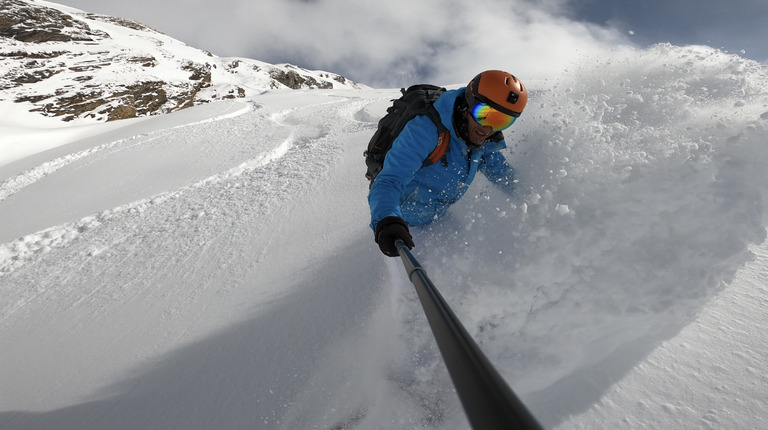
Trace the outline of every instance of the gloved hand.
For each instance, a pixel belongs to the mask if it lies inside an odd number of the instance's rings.
[[[403,219],[396,217],[387,217],[378,222],[375,231],[375,240],[382,252],[386,255],[391,257],[395,257],[399,256],[395,242],[397,239],[401,239],[410,250],[415,246],[411,235],[410,235],[407,223]]]

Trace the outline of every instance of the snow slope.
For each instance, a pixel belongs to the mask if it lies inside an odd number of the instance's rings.
[[[269,91],[242,101],[225,101],[157,117],[79,127],[47,150],[0,165],[0,429],[239,429],[468,428],[411,288],[397,260],[380,256],[369,230],[362,151],[395,90],[355,90]],[[764,66],[708,48],[662,46],[582,59],[556,82],[526,80],[532,91],[529,107],[510,132],[508,156],[518,173],[519,194],[510,200],[481,179],[442,221],[414,231],[417,258],[499,371],[547,428],[760,428],[766,417],[768,344],[766,214],[768,187],[768,72]],[[21,125],[34,130],[36,119]]]

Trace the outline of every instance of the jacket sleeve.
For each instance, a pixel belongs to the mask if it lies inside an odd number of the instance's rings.
[[[384,218],[391,216],[403,218],[400,205],[408,184],[413,180],[415,174],[421,167],[423,162],[433,150],[437,140],[437,128],[428,117],[420,115],[409,121],[393,143],[391,148],[387,154],[382,170],[377,176],[369,191],[368,200],[371,212],[371,222],[370,227],[375,230],[377,223]]]
[[[483,157],[483,161],[479,167],[480,171],[483,172],[488,179],[509,195],[514,191],[514,170],[510,165],[500,150],[506,148],[504,141],[491,145],[489,144]]]

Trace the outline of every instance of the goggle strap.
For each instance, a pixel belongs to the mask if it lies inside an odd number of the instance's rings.
[[[482,102],[507,115],[514,117],[519,117],[521,112],[516,112],[509,109],[496,103],[489,99],[475,92],[476,88],[470,88],[470,95],[478,101]]]

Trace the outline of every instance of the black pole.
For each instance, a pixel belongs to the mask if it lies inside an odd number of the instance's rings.
[[[397,240],[395,243],[408,275],[415,288],[441,354],[471,426],[475,430],[515,429],[532,430],[542,430],[541,426],[502,378],[471,337],[440,294],[421,266],[401,240]]]

